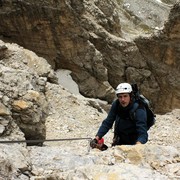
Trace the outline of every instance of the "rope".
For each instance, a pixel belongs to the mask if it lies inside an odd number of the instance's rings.
[[[40,140],[42,139],[36,140],[10,140],[0,141],[0,143],[8,144],[9,143],[41,143],[47,141],[45,142],[58,141],[68,141],[83,140],[92,140],[92,138],[69,138],[65,139],[48,139]]]

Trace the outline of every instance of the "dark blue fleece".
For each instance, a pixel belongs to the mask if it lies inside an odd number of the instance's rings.
[[[121,144],[134,144],[138,141],[139,141],[143,144],[147,142],[148,138],[147,127],[147,116],[145,108],[139,106],[135,113],[135,117],[134,121],[130,116],[131,112],[134,107],[136,103],[137,102],[134,102],[130,104],[126,107],[125,108],[121,106],[118,100],[117,100],[113,102],[113,103],[107,117],[102,123],[97,133],[97,135],[101,138],[113,127],[114,121],[115,123],[115,128],[114,130],[116,135],[118,135],[121,139]]]

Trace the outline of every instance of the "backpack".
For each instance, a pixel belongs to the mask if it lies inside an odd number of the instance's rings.
[[[141,94],[140,94],[138,89],[137,84],[133,84],[131,85],[132,87],[134,96],[137,103],[135,103],[135,105],[132,110],[130,115],[132,120],[136,119],[135,118],[135,113],[139,106],[141,105],[146,109],[147,117],[147,126],[148,130],[155,124],[156,118],[155,120],[156,115],[154,114],[152,109],[151,106],[150,102],[146,97]]]

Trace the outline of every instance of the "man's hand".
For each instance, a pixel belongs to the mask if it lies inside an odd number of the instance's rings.
[[[102,151],[109,149],[108,148],[108,146],[104,144],[104,140],[102,137],[101,141],[98,136],[94,138],[94,139],[90,141],[90,145],[92,148],[96,148]]]
[[[136,144],[143,144],[139,141],[137,141]]]
[[[98,143],[98,140],[96,138],[90,141],[90,145],[92,148],[96,148]]]

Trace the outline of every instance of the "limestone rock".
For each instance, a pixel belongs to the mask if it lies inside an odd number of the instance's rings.
[[[105,137],[105,143],[109,146],[108,150],[102,152],[98,150],[89,148],[89,140],[71,141],[45,142],[43,147],[31,146],[27,147],[23,145],[19,146],[15,145],[6,145],[0,146],[2,163],[1,164],[1,171],[2,177],[7,177],[10,179],[68,179],[106,179],[110,178],[117,179],[153,179],[179,179],[179,152],[177,143],[179,140],[179,114],[179,110],[177,110],[162,116],[158,114],[156,124],[150,130],[150,140],[146,145],[128,146],[118,146],[111,148],[111,144],[113,135],[113,128]],[[45,93],[46,99],[50,107],[49,109],[50,113],[45,122],[46,128],[46,138],[49,139],[83,137],[94,137],[101,122],[107,115],[105,111],[99,111],[96,104],[91,102],[83,96],[75,95],[68,91],[60,85],[47,82],[45,88]],[[39,106],[42,106],[41,99],[41,92],[33,90],[28,90],[22,97],[23,102],[27,102],[40,103]],[[17,154],[18,159],[9,159],[15,154]],[[13,134],[13,138],[20,137],[17,132]],[[166,133],[172,138],[167,138]],[[23,110],[19,108],[15,110]],[[8,167],[13,170],[11,172]],[[160,144],[161,142],[165,144]],[[17,106],[21,107],[25,106]]]
[[[19,176],[21,176],[23,172],[30,170],[29,167],[30,160],[28,157],[28,153],[27,149],[22,146],[18,145],[4,145],[0,144],[0,163],[1,167],[0,172],[0,178],[5,179],[19,179]],[[23,178],[27,179],[27,175]]]
[[[10,115],[10,113],[9,109],[5,107],[1,102],[0,104],[0,116],[9,115]]]
[[[4,44],[4,42],[0,41],[1,47],[6,46],[5,56],[1,59],[0,64],[1,73],[0,80],[1,89],[0,90],[0,98],[2,102],[0,105],[0,115],[1,135],[11,136],[11,133],[17,130],[13,130],[14,125],[12,124],[16,123],[23,133],[26,139],[46,139],[46,133],[45,120],[48,115],[49,108],[44,94],[45,88],[47,81],[52,82],[56,82],[57,78],[54,72],[49,65],[45,59],[41,58],[38,59],[38,56],[31,52],[22,48],[17,45],[13,44]],[[33,65],[36,63],[36,66]]]
[[[0,59],[4,58],[5,54],[5,52],[7,49],[8,48],[4,45],[3,45],[1,46],[0,47]]]
[[[44,142],[42,147],[32,146],[26,146],[26,144],[0,144],[0,179],[26,180],[49,179],[65,179],[69,180],[82,179],[156,179],[163,180],[180,179],[180,156],[179,152],[180,144],[180,110],[176,109],[163,115],[157,115],[156,124],[148,131],[149,141],[144,145],[111,147],[113,132],[113,128],[104,136],[105,142],[109,147],[107,151],[101,151],[89,148],[89,139],[94,137],[102,121],[107,115],[97,99],[86,98],[77,94],[76,95],[57,83],[57,76],[45,59],[15,44],[0,42],[0,137],[1,141],[6,140],[43,139],[59,139],[63,141]],[[8,1],[0,1],[0,21],[3,25],[0,30],[3,39],[15,41],[47,57],[48,61],[56,68],[68,68],[72,73],[73,78],[78,82],[80,91],[87,96],[104,99],[110,102],[114,97],[113,88],[122,80],[132,81],[134,79],[140,83],[140,87],[149,97],[153,96],[155,104],[162,101],[164,106],[156,107],[159,112],[167,111],[178,106],[179,85],[174,79],[178,77],[178,55],[178,51],[173,47],[177,47],[179,19],[179,2],[172,8],[168,21],[163,29],[164,20],[168,17],[168,13],[175,1],[161,2],[145,1],[147,7],[134,6],[143,1],[100,1],[96,0],[72,1],[63,0],[59,1]],[[172,96],[165,102],[163,92],[166,96],[167,89],[171,91]],[[68,139],[68,138],[88,138],[77,141]],[[154,14],[158,10],[162,11],[158,17]],[[150,36],[154,29],[158,30],[154,36]],[[140,33],[147,38],[138,38]],[[153,45],[145,46],[152,41]],[[156,9],[150,13],[152,7]],[[159,48],[163,46],[163,53]]]
[[[171,10],[168,21],[164,24],[164,29],[150,38],[140,38],[136,40],[136,43],[141,52],[143,56],[147,61],[151,69],[152,73],[159,77],[158,79],[158,83],[157,87],[159,92],[159,97],[155,96],[151,96],[154,102],[158,103],[157,111],[166,112],[172,109],[179,108],[179,99],[180,95],[179,93],[180,83],[179,59],[180,55],[179,50],[180,29],[179,31],[180,24],[180,20],[179,22],[180,16],[179,12],[180,10],[180,3],[177,3]],[[144,91],[146,87],[144,86],[142,90]]]
[[[179,24],[179,2],[175,0],[167,1],[144,1],[138,0],[122,1],[106,0],[102,1],[98,0],[72,1],[65,0],[57,1],[41,1],[25,0],[14,2],[7,0],[1,2],[0,23],[1,27],[0,31],[1,39],[10,42],[15,42],[20,45],[35,52],[39,55],[47,59],[54,69],[67,69],[71,71],[73,79],[77,82],[81,94],[87,97],[99,98],[110,103],[115,99],[114,89],[121,81],[137,82],[145,96],[152,99],[153,106],[156,112],[164,113],[175,108],[179,108],[179,77],[178,60],[179,56],[178,52]],[[40,67],[36,58],[29,59],[28,64],[37,71],[42,74],[49,69],[49,65]],[[49,77],[53,82],[57,81],[51,77],[53,73],[49,71]],[[30,54],[25,51],[26,57]]]

